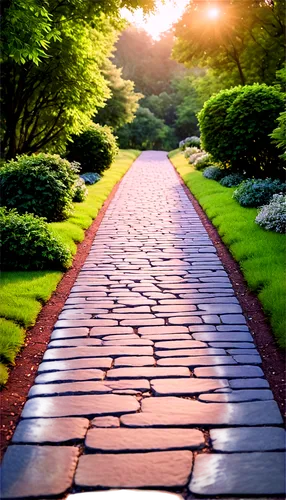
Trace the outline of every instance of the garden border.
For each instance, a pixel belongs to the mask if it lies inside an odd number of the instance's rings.
[[[96,217],[86,231],[83,241],[77,245],[77,251],[73,259],[72,267],[64,274],[57,286],[51,297],[42,308],[36,320],[35,325],[27,330],[26,335],[25,345],[17,356],[15,361],[15,365],[11,370],[7,384],[3,388],[1,392],[1,400],[0,459],[2,459],[20,417],[21,412],[26,400],[30,388],[33,384],[38,368],[50,339],[53,328],[58,316],[61,311],[81,268],[84,263],[89,252],[100,224],[122,181],[132,166],[135,159],[127,171],[115,185],[100,209]]]
[[[286,364],[285,353],[277,347],[275,339],[261,304],[257,296],[249,290],[245,279],[241,271],[238,263],[231,254],[225,243],[224,244],[216,228],[209,219],[198,201],[188,188],[183,179],[170,159],[169,160],[173,167],[186,194],[191,201],[207,232],[214,245],[232,284],[235,293],[238,298],[247,321],[248,326],[253,336],[257,348],[262,359],[262,367],[278,405],[285,423],[286,419],[285,394],[285,381],[286,377],[285,368]]]

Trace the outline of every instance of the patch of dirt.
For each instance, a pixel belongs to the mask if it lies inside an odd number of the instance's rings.
[[[77,252],[73,261],[72,267],[65,273],[52,296],[43,307],[37,318],[36,325],[28,330],[24,347],[16,358],[15,366],[11,370],[8,382],[1,392],[1,402],[0,457],[2,457],[8,445],[18,421],[23,407],[27,398],[28,392],[34,381],[38,367],[41,362],[52,332],[54,324],[67,298],[81,268],[89,252],[95,236],[101,222],[109,205],[113,198],[120,184],[120,180],[115,186],[101,208],[96,218],[85,233],[85,237],[82,243],[77,246]]]
[[[286,365],[285,352],[278,347],[269,322],[256,295],[248,289],[247,284],[240,269],[239,265],[234,259],[229,251],[221,239],[216,229],[210,221],[199,203],[187,187],[177,171],[176,171],[182,185],[187,195],[192,202],[194,207],[217,250],[218,257],[219,256],[230,279],[236,295],[240,303],[247,321],[248,326],[253,336],[258,351],[262,359],[262,368],[269,383],[271,389],[278,404],[285,423],[285,403],[286,385],[285,381],[286,377],[285,369]]]

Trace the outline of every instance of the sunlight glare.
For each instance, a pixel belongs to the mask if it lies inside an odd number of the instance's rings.
[[[212,20],[214,20],[218,18],[220,14],[220,10],[216,7],[212,8],[210,8],[207,12],[208,18]]]

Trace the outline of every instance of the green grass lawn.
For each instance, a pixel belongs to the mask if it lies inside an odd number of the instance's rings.
[[[52,271],[33,271],[3,272],[1,277],[0,290],[0,385],[5,384],[8,378],[8,367],[14,363],[15,358],[25,341],[25,330],[34,325],[42,306],[51,296],[64,273]],[[112,166],[104,174],[100,181],[92,186],[88,186],[88,196],[84,202],[74,204],[74,214],[66,221],[49,224],[55,233],[71,250],[75,255],[78,243],[84,239],[85,230],[89,227],[97,215],[101,207],[115,185],[125,173],[140,153],[140,151],[130,150],[121,150]]]
[[[285,277],[285,235],[263,230],[254,222],[258,209],[242,207],[231,197],[235,188],[228,188],[221,186],[218,182],[204,178],[201,172],[195,171],[178,149],[170,153],[169,157],[171,161],[218,231],[222,239],[229,249],[233,256],[238,262],[250,289],[256,293],[271,324],[275,336],[279,346],[285,348],[286,342],[285,336],[286,324],[285,306],[286,302]]]

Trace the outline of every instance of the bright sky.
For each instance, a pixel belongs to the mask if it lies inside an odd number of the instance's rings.
[[[161,0],[157,0],[156,4],[157,8],[156,13],[148,16],[144,16],[141,9],[136,10],[135,14],[131,14],[127,9],[123,9],[122,14],[126,19],[139,28],[143,28],[151,35],[153,39],[159,39],[161,34],[169,29],[173,23],[177,21],[182,15],[186,5],[189,3],[189,0],[166,0],[165,5],[163,4]]]

